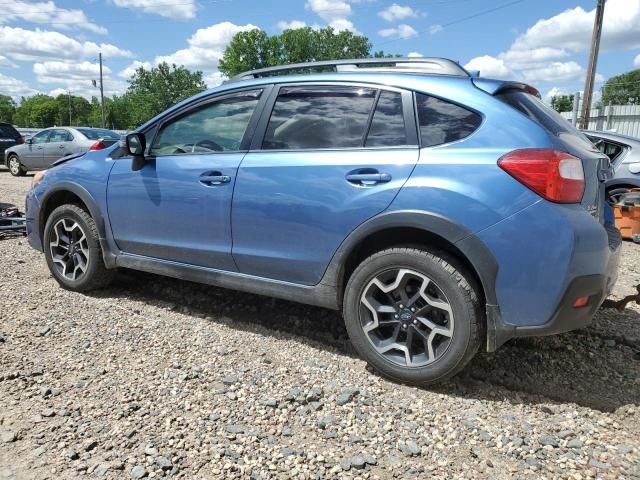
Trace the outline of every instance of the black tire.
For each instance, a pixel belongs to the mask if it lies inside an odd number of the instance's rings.
[[[442,252],[411,248],[392,248],[376,253],[363,261],[352,274],[346,286],[343,305],[343,315],[352,344],[361,356],[374,368],[390,379],[408,384],[425,385],[451,377],[460,371],[477,352],[484,337],[486,328],[483,312],[473,277],[453,258]],[[365,317],[367,311],[361,302],[365,288],[371,288],[371,282],[380,275],[386,275],[400,269],[407,269],[420,274],[429,279],[443,296],[444,301],[455,319],[455,326],[451,318],[451,335],[439,356],[434,355],[431,363],[421,366],[398,365],[376,349],[363,327],[363,322],[370,326]],[[413,323],[423,328],[414,318]],[[386,323],[397,321],[392,319]]]
[[[60,285],[66,289],[79,292],[92,290],[108,286],[116,271],[106,269],[103,259],[102,251],[99,241],[98,229],[94,220],[83,208],[72,204],[66,204],[56,208],[47,219],[43,237],[43,246],[47,264],[53,276]],[[57,234],[53,229],[63,220],[70,226],[74,221],[86,238],[86,270],[75,279],[68,278],[61,269],[60,265],[54,262],[51,243],[56,242]]]
[[[622,196],[627,193],[630,192],[630,188],[624,187],[617,188],[612,188],[607,191],[607,200],[610,205],[614,205],[617,204]]]
[[[18,177],[23,176],[28,172],[21,164],[17,155],[15,154],[10,154],[7,159],[7,163],[6,165],[12,175]]]

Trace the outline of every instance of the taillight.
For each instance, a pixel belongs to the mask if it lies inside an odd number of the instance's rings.
[[[584,173],[581,160],[565,152],[543,149],[524,149],[513,151],[505,155],[498,160],[498,165],[517,180],[547,200],[559,203],[579,203],[582,199],[585,184]]]
[[[18,144],[24,144],[25,142],[24,136],[20,135],[18,140]]]
[[[103,149],[107,147],[102,140],[103,139],[99,139],[99,140],[92,144],[89,149],[91,151],[95,150],[99,150]]]

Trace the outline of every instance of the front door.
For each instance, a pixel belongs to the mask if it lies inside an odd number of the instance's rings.
[[[266,110],[259,124],[252,149],[245,157],[238,172],[232,213],[233,255],[240,272],[301,284],[313,285],[319,282],[334,253],[347,235],[363,222],[387,208],[409,176],[419,157],[411,93],[367,87],[336,85],[312,86],[281,86],[272,109]]]
[[[132,171],[130,158],[116,160],[108,181],[107,198],[109,217],[115,242],[123,252],[188,264],[232,271],[237,271],[231,255],[230,209],[237,170],[248,146],[248,128],[261,96],[261,90],[250,90],[205,100],[178,113],[162,123],[148,150],[147,162],[140,171]]]
[[[43,130],[35,135],[22,147],[19,155],[20,157],[20,162],[29,169],[40,169],[44,168],[44,156],[43,158],[44,147],[51,132],[51,130]]]

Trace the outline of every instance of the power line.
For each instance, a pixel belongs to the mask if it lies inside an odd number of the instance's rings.
[[[491,13],[523,2],[526,0],[513,0],[513,1],[502,4],[467,16],[456,19],[446,23],[440,24],[443,28],[446,27],[469,20]],[[401,40],[404,40],[401,38],[397,38],[381,42],[376,43],[376,47],[377,46],[383,45]],[[429,30],[425,30],[417,33],[419,34],[428,33]]]

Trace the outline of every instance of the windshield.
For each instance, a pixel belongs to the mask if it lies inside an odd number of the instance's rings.
[[[94,128],[90,129],[76,129],[89,140],[105,139],[110,140],[120,140],[120,135],[112,131],[105,129],[101,129]]]

